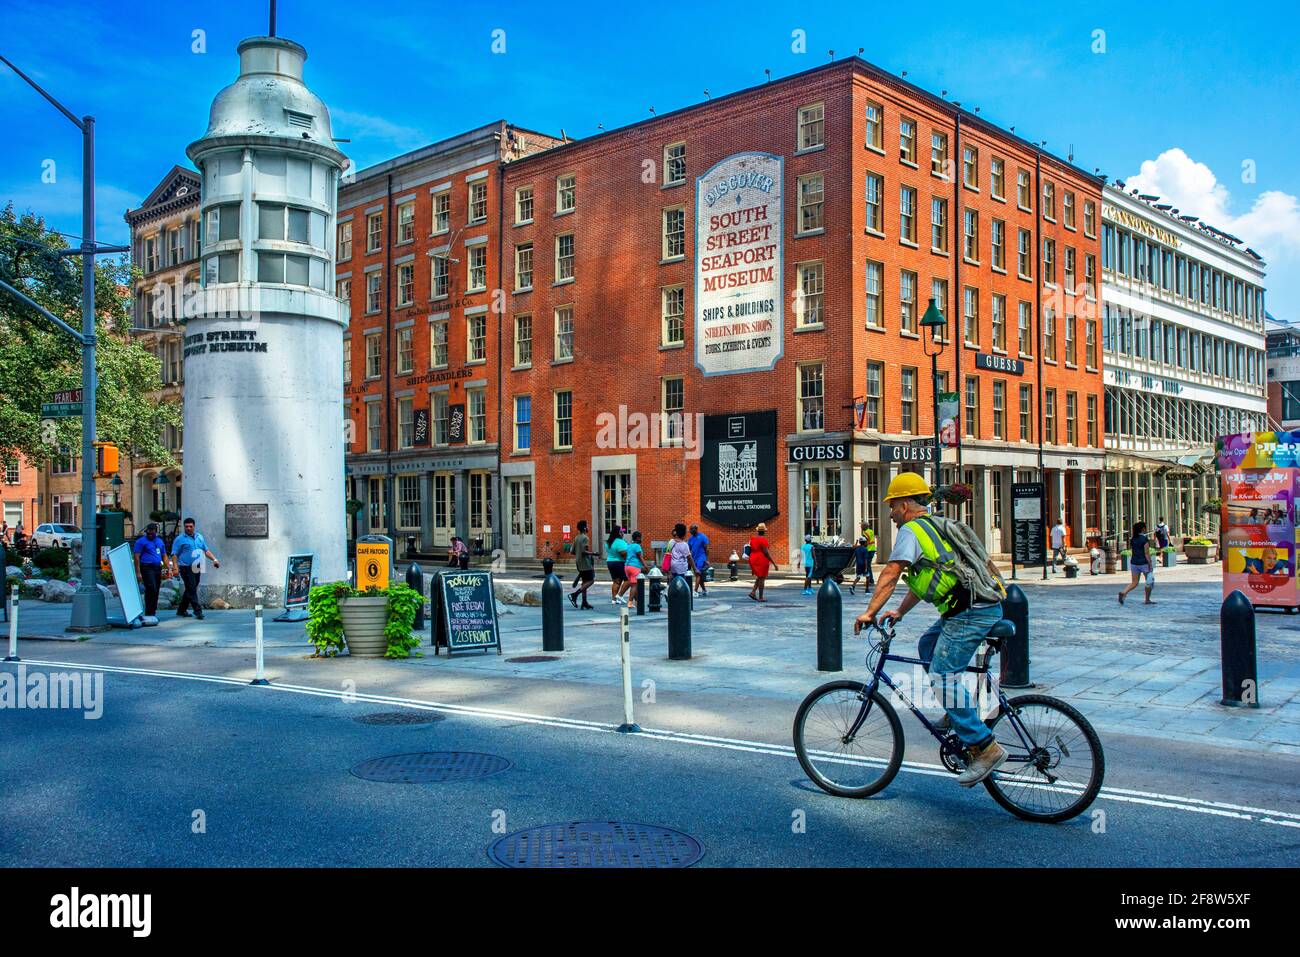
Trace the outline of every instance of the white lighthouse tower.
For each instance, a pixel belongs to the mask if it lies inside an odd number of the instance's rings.
[[[193,516],[222,567],[203,576],[206,589],[240,607],[253,603],[255,594],[272,605],[283,589],[286,559],[291,554],[314,553],[313,575],[323,581],[346,577],[342,340],[346,314],[334,290],[337,187],[347,159],[334,145],[328,109],[302,82],[305,48],[281,37],[248,38],[239,44],[240,75],[214,99],[206,134],[186,149],[202,180],[202,292],[194,300],[185,323],[185,515]]]

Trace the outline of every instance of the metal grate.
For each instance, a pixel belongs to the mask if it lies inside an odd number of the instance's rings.
[[[419,725],[444,720],[445,716],[431,711],[411,710],[403,711],[379,712],[357,716],[353,719],[358,722],[369,725]]]
[[[528,655],[526,656],[519,656],[506,659],[507,662],[520,663],[533,663],[559,660],[559,656],[549,655]]]
[[[619,822],[570,822],[525,829],[498,839],[488,849],[488,857],[500,866],[519,868],[680,868],[692,866],[703,857],[703,846],[695,839],[679,831],[658,826]]]
[[[475,780],[499,773],[513,766],[511,762],[499,756],[473,752],[427,752],[392,755],[368,760],[350,768],[351,774],[365,780],[389,783],[432,783]]]

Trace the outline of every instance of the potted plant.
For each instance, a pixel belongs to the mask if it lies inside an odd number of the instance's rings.
[[[1163,557],[1163,563],[1164,567],[1169,568],[1175,567],[1177,550],[1174,546],[1170,545],[1160,550]]]
[[[347,646],[350,655],[406,658],[421,639],[411,631],[422,598],[420,594],[403,583],[394,581],[385,589],[356,590],[346,582],[333,582],[313,587],[309,594],[308,609],[310,617],[306,627],[309,638],[316,647],[318,656],[331,657]]]
[[[934,497],[940,502],[957,506],[963,505],[971,500],[973,496],[973,489],[969,485],[962,483],[953,483],[946,486],[941,486],[934,490]]]
[[[1128,570],[1129,564],[1129,559],[1131,555],[1131,549],[1123,549],[1120,553],[1120,568],[1122,572]]]
[[[1208,564],[1214,560],[1214,552],[1216,548],[1214,541],[1208,538],[1187,538],[1184,545],[1184,552],[1187,556],[1189,564]]]

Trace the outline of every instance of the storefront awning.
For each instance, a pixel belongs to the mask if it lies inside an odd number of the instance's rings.
[[[1214,470],[1214,449],[1206,447],[1202,449],[1143,452],[1111,450],[1106,453],[1106,470],[1119,470],[1128,469],[1144,471],[1166,470],[1167,474],[1180,475],[1198,475]]]

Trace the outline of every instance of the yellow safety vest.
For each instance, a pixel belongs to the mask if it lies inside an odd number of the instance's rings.
[[[921,549],[922,557],[913,562],[903,577],[904,582],[912,593],[921,600],[932,603],[942,615],[948,611],[956,597],[955,593],[959,580],[954,570],[955,554],[951,546],[939,533],[936,527],[926,518],[917,518],[907,523],[902,527],[910,529],[915,536]]]
[[[866,540],[866,549],[869,551],[875,551],[877,544],[876,535],[873,529],[869,528],[863,528],[863,536]]]

